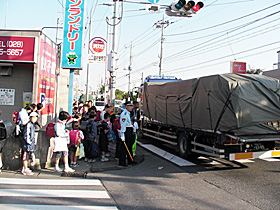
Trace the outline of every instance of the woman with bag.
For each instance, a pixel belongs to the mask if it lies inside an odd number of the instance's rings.
[[[55,159],[55,171],[62,172],[62,170],[59,166],[59,161],[63,154],[63,160],[65,167],[64,172],[73,172],[76,170],[71,169],[68,164],[68,149],[67,144],[70,143],[69,140],[69,132],[65,127],[67,121],[69,117],[69,116],[68,112],[64,111],[61,111],[59,114],[59,118],[57,122],[54,127],[55,132],[54,145],[53,152]]]

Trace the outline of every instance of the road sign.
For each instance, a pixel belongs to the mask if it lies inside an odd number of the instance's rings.
[[[103,52],[105,50],[106,46],[106,40],[100,37],[95,37],[92,39],[91,40],[89,44],[89,47],[92,54],[99,53]]]

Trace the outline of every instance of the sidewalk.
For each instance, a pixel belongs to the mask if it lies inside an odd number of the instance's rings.
[[[92,163],[85,162],[84,160],[78,160],[79,166],[72,168],[76,171],[72,173],[59,172],[55,172],[53,166],[47,169],[35,170],[33,171],[35,175],[29,176],[25,176],[21,174],[21,169],[15,170],[17,171],[6,170],[2,170],[0,177],[19,177],[50,178],[57,178],[57,176],[66,177],[82,177],[86,178],[89,173],[93,173],[100,172],[115,170],[122,170],[136,166],[134,165],[130,165],[127,167],[119,166],[119,161],[115,159],[115,143],[111,141],[109,145],[110,157],[106,157],[110,160],[106,162],[102,162],[101,163],[100,158],[96,158],[96,162]],[[134,158],[137,163],[137,165],[141,164],[144,160],[144,155],[138,145],[137,144],[136,155]],[[64,170],[64,166],[61,159],[60,166]]]

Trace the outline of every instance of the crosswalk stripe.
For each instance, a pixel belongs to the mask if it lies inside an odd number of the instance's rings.
[[[0,184],[6,184],[25,185],[46,185],[65,186],[69,186],[69,185],[73,186],[84,185],[88,186],[89,185],[100,186],[102,185],[99,179],[70,179],[72,180],[66,179],[26,179],[8,178],[0,178]]]
[[[44,190],[46,189],[42,190],[35,189],[37,190],[31,189],[0,189],[0,196],[10,196],[31,197],[46,197],[73,198],[98,198],[109,199],[110,197],[106,191],[94,190]]]
[[[193,163],[189,161],[188,161],[170,153],[163,150],[150,144],[143,144],[139,142],[137,143],[142,147],[143,147],[156,154],[174,163],[179,166],[194,166],[197,165]]]
[[[82,206],[58,205],[29,205],[23,204],[25,205],[19,204],[0,204],[0,209],[11,210],[27,210],[25,209],[32,210],[38,209],[43,210],[51,210],[49,209],[60,210],[118,210],[118,208],[113,206]]]

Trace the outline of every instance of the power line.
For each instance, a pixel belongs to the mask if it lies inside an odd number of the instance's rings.
[[[200,65],[208,63],[219,60],[229,57],[233,56],[231,55],[227,55],[225,56],[224,56],[214,59],[206,61],[191,65],[188,65],[188,67],[182,67],[174,69],[167,71],[168,72],[173,71],[171,72],[177,71],[182,69],[191,68],[191,67]],[[235,53],[236,55],[241,54],[252,51],[262,48],[273,45],[280,43],[280,41],[275,41],[277,42],[274,42],[264,45],[258,47],[252,48],[248,50],[240,51],[242,52]]]
[[[182,33],[174,34],[170,34],[165,36],[175,36],[188,34],[204,31],[206,30],[215,28],[221,26],[226,25],[226,24],[234,22],[245,18],[266,10],[274,7],[278,5],[280,5],[280,3],[278,3],[273,5],[257,11],[241,17],[222,23],[212,26],[201,29],[196,30]]]
[[[165,58],[165,60],[174,59],[172,58],[177,57],[183,54],[184,56],[185,54],[185,53],[189,51],[193,51],[196,47],[197,48],[201,49],[203,46],[203,44],[206,44],[207,47],[209,44],[209,42],[214,41],[216,43],[218,38],[220,38],[226,35],[227,34],[223,34],[208,40],[202,43],[198,44],[195,46],[185,50],[183,50],[179,52],[169,56]],[[238,26],[234,28],[227,32],[229,33],[236,32],[238,30],[243,29],[248,26],[257,22],[265,19],[272,16],[277,14],[280,13],[280,11],[274,13],[272,13],[266,16],[255,20],[242,25]]]
[[[167,63],[174,62],[178,60],[180,60],[186,57],[191,57],[205,53],[221,48],[225,46],[225,45],[228,46],[228,44],[227,42],[221,43],[221,41],[228,39],[226,38],[222,39],[224,40],[219,40],[217,45],[217,42],[212,43],[208,45],[204,46],[201,47],[196,50],[194,48],[194,50],[192,49],[189,54],[186,54],[179,56],[175,59],[168,59],[171,61],[167,61]],[[277,23],[276,25],[272,26],[266,28],[255,32],[251,32],[251,33],[237,38],[232,40],[232,41],[236,40],[240,40],[238,41],[232,42],[232,44],[242,41],[259,36],[265,33],[266,33],[270,32],[279,28],[279,23],[278,25]],[[241,32],[237,34],[231,36],[228,38],[231,38],[247,32],[246,30],[245,32]],[[253,27],[255,28],[250,29],[250,31],[256,28],[259,28],[259,26]],[[270,23],[274,22],[275,23],[275,20],[268,22]],[[215,45],[211,47],[208,47],[212,45]],[[270,29],[271,30],[266,31],[268,29]],[[267,22],[266,26],[268,24]],[[266,32],[264,32],[261,31],[265,31]],[[262,32],[262,33],[258,33],[260,32]],[[248,35],[252,34],[251,35],[251,36]],[[279,17],[278,20],[280,19]],[[271,29],[269,28],[273,28]],[[206,47],[206,51],[205,49]],[[275,27],[277,28],[274,28]]]

